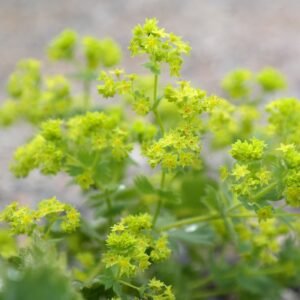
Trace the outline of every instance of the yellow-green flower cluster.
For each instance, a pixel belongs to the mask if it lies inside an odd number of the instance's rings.
[[[247,196],[249,201],[255,200],[255,193],[257,193],[263,188],[267,186],[270,182],[272,178],[272,173],[267,168],[263,167],[258,167],[252,164],[235,164],[235,165],[231,173],[232,184],[231,188],[233,192],[241,196]]]
[[[269,67],[262,69],[257,75],[257,80],[260,85],[264,91],[269,92],[271,92],[284,89],[287,85],[285,77],[278,71],[276,69]]]
[[[296,150],[295,145],[291,144],[280,144],[280,147],[276,149],[280,152],[282,157],[286,165],[287,169],[287,173],[284,179],[285,187],[284,192],[284,196],[287,203],[291,206],[296,207],[300,207],[300,152]]]
[[[282,142],[300,144],[300,117],[299,119],[300,111],[300,100],[295,98],[283,98],[272,102],[268,105],[266,109],[269,114],[269,118],[268,119],[270,132],[274,135],[278,136]]]
[[[262,160],[266,144],[262,141],[254,138],[249,141],[238,141],[232,145],[231,154],[237,161],[234,165],[231,171],[228,175],[232,182],[231,189],[235,194],[242,196],[247,196],[248,201],[253,201],[257,200],[255,195],[262,189],[270,183],[272,179],[272,173],[269,169],[268,166],[263,163],[257,164],[257,160],[258,161]]]
[[[264,206],[258,209],[257,214],[259,222],[265,221],[274,217],[274,210],[272,206],[268,205],[266,206]]]
[[[177,107],[180,114],[184,120],[192,120],[196,118],[203,112],[208,110],[207,105],[215,105],[216,103],[212,101],[208,101],[206,96],[206,92],[200,89],[193,88],[188,81],[184,81],[177,82],[179,86],[177,89],[170,85],[167,86],[164,93],[164,97],[170,102],[174,103]]]
[[[206,131],[213,133],[213,145],[217,147],[227,145],[232,143],[233,137],[240,128],[238,125],[236,118],[234,118],[234,113],[236,112],[237,108],[224,99],[219,99],[217,104],[214,109],[209,112],[209,118],[206,127]],[[223,130],[226,128],[226,131]]]
[[[294,144],[285,144],[281,143],[274,152],[271,148],[264,158],[263,155],[265,145],[262,141],[254,140],[257,147],[255,157],[248,153],[253,150],[253,144],[249,149],[249,142],[243,142],[239,141],[232,146],[231,154],[239,161],[233,165],[231,172],[223,170],[223,179],[231,179],[231,190],[238,195],[247,197],[248,201],[255,201],[266,196],[265,200],[277,200],[285,198],[287,204],[294,207],[300,207],[300,153]],[[263,220],[272,211],[265,209],[261,210],[259,214]],[[241,143],[245,144],[241,147]]]
[[[39,226],[39,222],[44,218],[51,220],[51,222],[61,220],[60,226],[61,230],[65,232],[72,232],[76,230],[79,226],[80,222],[80,214],[75,208],[68,204],[64,204],[59,201],[54,197],[53,198],[44,200],[40,202],[37,209],[33,210],[26,206],[22,206],[16,202],[9,205],[0,213],[0,221],[8,223],[13,233],[18,234],[26,234],[31,235],[34,230]]]
[[[116,42],[109,38],[105,39],[98,39],[91,36],[86,36],[82,38],[83,53],[86,61],[86,66],[90,69],[95,69],[100,66],[109,67],[116,65],[120,61],[121,57],[121,50],[119,46]],[[55,60],[75,60],[76,49],[78,42],[78,37],[77,33],[71,30],[65,30],[56,37],[53,40],[48,47],[47,52],[50,59]]]
[[[288,225],[280,223],[274,218],[271,218],[271,213],[269,212],[267,217],[264,221],[259,223],[255,222],[250,222],[250,224],[240,223],[236,225],[236,230],[238,234],[242,244],[244,244],[242,256],[243,255],[245,258],[258,260],[257,259],[258,256],[262,264],[273,264],[277,262],[279,253],[281,248],[280,239],[288,230]]]
[[[114,266],[118,267],[119,276],[131,277],[135,276],[138,272],[146,270],[154,262],[159,262],[167,259],[170,254],[170,250],[168,247],[167,237],[163,235],[157,237],[152,231],[152,217],[147,214],[142,214],[138,215],[131,215],[122,219],[119,223],[113,226],[110,234],[108,235],[106,243],[108,249],[103,258],[103,261],[106,267],[109,268]]]
[[[247,69],[242,68],[229,72],[224,78],[222,82],[222,87],[226,92],[232,99],[255,100],[255,97],[261,97],[263,94],[254,95],[258,92],[265,93],[271,93],[285,88],[287,84],[284,76],[280,72],[273,68],[268,67],[261,70],[256,74]],[[249,98],[252,97],[253,99]]]
[[[97,112],[89,112],[82,116],[77,116],[72,118],[66,122],[68,138],[70,142],[74,143],[80,147],[84,145],[94,152],[109,152],[115,160],[119,161],[125,159],[128,155],[132,147],[128,142],[128,132],[119,126],[120,121],[119,116],[112,114],[114,113],[108,114]]]
[[[23,118],[33,123],[37,123],[48,118],[62,116],[69,112],[72,104],[72,101],[69,81],[64,77],[60,75],[47,77],[43,81],[41,77],[40,66],[40,62],[35,60],[30,59],[28,60],[22,60],[17,66],[16,70],[11,76],[9,80],[7,89],[9,94],[12,98],[6,101],[0,109],[0,124],[8,125],[19,118]]]
[[[179,76],[183,60],[182,59],[182,54],[188,54],[190,51],[190,46],[181,40],[181,38],[172,33],[165,32],[165,29],[158,27],[158,21],[154,18],[150,19],[147,19],[143,25],[137,25],[133,30],[133,37],[130,43],[129,49],[132,56],[143,54],[147,54],[149,58],[149,64],[146,65],[155,73],[159,73],[160,69],[162,63],[167,63],[169,66],[171,76]]]
[[[147,94],[147,91],[140,86],[139,82],[137,82],[137,76],[134,74],[123,74],[124,70],[117,69],[109,72],[101,72],[99,79],[103,84],[98,86],[98,91],[104,98],[108,98],[113,97],[117,94],[120,95],[125,96],[135,112],[139,115],[144,115],[148,114],[151,109],[151,105],[150,98]]]
[[[144,143],[148,143],[153,140],[158,130],[156,126],[150,123],[147,123],[141,120],[136,120],[132,125],[132,135],[141,143],[146,142]]]
[[[53,60],[69,60],[74,58],[75,50],[78,38],[77,33],[72,30],[68,29],[66,29],[53,39],[48,48],[47,51],[48,56]]]
[[[118,164],[126,158],[132,146],[127,142],[128,138],[128,132],[118,127],[120,119],[112,113],[110,115],[98,112],[88,112],[87,114],[74,117],[66,121],[58,120],[50,120],[42,124],[40,133],[31,141],[27,144],[17,149],[14,156],[14,160],[11,169],[17,177],[25,177],[34,169],[38,169],[44,174],[55,174],[61,171],[68,172],[83,189],[87,189],[94,184],[99,176],[97,166],[102,163],[111,164]]]
[[[237,69],[233,71],[232,71],[225,76],[222,82],[222,87],[228,94],[232,99],[246,98],[250,95],[251,91],[251,83],[253,76],[252,72],[246,69]]]
[[[51,117],[56,117],[63,116],[70,111],[72,104],[71,90],[69,81],[65,77],[61,75],[46,77],[45,80],[45,90],[41,93],[39,98],[36,103],[33,115],[33,122],[38,122],[41,120],[45,120]]]
[[[230,153],[232,157],[239,161],[251,161],[260,160],[262,157],[264,153],[264,149],[266,148],[266,145],[264,141],[256,139],[257,138],[252,138],[251,140],[247,141],[243,141],[239,140],[233,144]]]
[[[0,124],[4,125],[8,125],[12,123],[20,116],[25,115],[25,119],[29,115],[33,114],[34,112],[33,106],[36,102],[40,95],[41,81],[41,66],[39,61],[32,59],[22,60],[17,64],[16,70],[10,75],[7,86],[7,92],[11,98],[4,102],[4,103],[0,109]]]
[[[56,144],[50,141],[47,141],[42,135],[38,135],[31,141],[27,144],[18,148],[14,154],[14,161],[11,166],[11,170],[16,177],[26,177],[34,169],[39,168],[43,174],[56,174],[61,170],[64,154],[61,148],[56,146]]]
[[[175,297],[172,291],[172,287],[167,285],[161,281],[155,278],[152,278],[147,285],[147,287],[145,291],[145,299],[165,300],[175,300]]]
[[[38,60],[32,59],[28,59],[26,60],[22,60],[18,63],[15,71],[10,75],[9,80],[7,86],[7,90],[10,96],[14,98],[31,97],[38,91],[41,81],[41,64]]]
[[[200,155],[201,146],[200,141],[199,132],[200,134],[199,124],[195,123],[185,123],[178,127],[173,130],[171,130],[158,140],[153,142],[149,145],[144,145],[144,153],[149,160],[149,163],[153,168],[160,164],[163,169],[171,171],[179,167],[188,167],[192,166],[196,168],[201,166]]]
[[[111,67],[119,63],[121,59],[121,50],[119,46],[116,42],[109,38],[101,40],[90,36],[85,36],[82,41],[84,48],[84,53],[86,60],[88,68],[94,69],[100,66]]]
[[[109,72],[102,71],[100,75],[99,80],[103,82],[103,85],[98,85],[98,91],[104,98],[108,98],[113,97],[117,94],[122,95],[127,95],[128,93],[132,93],[133,85],[134,80],[136,79],[136,75],[134,74],[124,74],[124,70],[120,69],[116,69]]]
[[[254,106],[250,105],[244,105],[236,106],[230,103],[226,100],[216,96],[212,96],[208,98],[215,98],[215,104],[212,109],[208,110],[209,116],[207,120],[205,128],[208,133],[213,133],[212,146],[218,148],[233,144],[232,143],[238,138],[246,139],[252,136],[254,128],[254,121],[258,120],[259,114],[257,110]]]

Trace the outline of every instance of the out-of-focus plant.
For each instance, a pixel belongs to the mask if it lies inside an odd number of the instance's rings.
[[[35,59],[24,59],[17,63],[16,69],[10,76],[7,85],[8,100],[5,101],[0,108],[0,125],[9,125],[20,119],[24,119],[33,124],[37,125],[50,118],[61,118],[70,116],[79,110],[83,111],[91,109],[93,107],[91,91],[92,84],[98,76],[99,69],[112,67],[118,64],[121,59],[121,50],[118,44],[110,38],[100,39],[90,36],[86,36],[79,38],[77,33],[71,30],[66,30],[61,33],[51,42],[47,48],[47,54],[49,59],[54,62],[64,62],[72,66],[74,70],[71,74],[60,75],[43,76],[42,71],[42,62]],[[72,84],[77,82],[81,80],[83,89],[82,95],[76,95],[72,90]]]
[[[228,96],[231,103],[225,102],[218,109],[212,112],[211,119],[206,126],[213,132],[213,146],[219,148],[232,143],[241,138],[246,139],[257,133],[261,129],[254,126],[261,117],[259,105],[266,102],[270,96],[279,91],[284,90],[287,86],[286,79],[280,72],[275,69],[267,66],[256,74],[247,69],[237,69],[228,73],[222,81],[222,87]],[[223,127],[226,123],[227,130],[224,135]]]

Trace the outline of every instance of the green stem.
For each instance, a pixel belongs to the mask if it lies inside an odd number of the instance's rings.
[[[140,288],[134,285],[123,280],[118,280],[119,282],[120,283],[131,288],[137,290],[140,294]]]
[[[234,228],[234,225],[232,219],[229,217],[227,216],[230,215],[223,210],[222,209],[221,215],[223,219],[224,223],[225,226],[235,246],[238,244],[238,238]]]
[[[89,276],[87,280],[86,280],[84,285],[88,287],[91,283],[94,278],[99,274],[101,270],[103,265],[102,266],[102,261],[100,260],[99,262],[92,271]]]
[[[160,213],[160,211],[162,207],[163,201],[161,197],[161,195],[158,200],[158,201],[155,211],[153,219],[153,227],[155,227],[156,223],[157,220]],[[165,182],[166,173],[163,170],[161,176],[160,189],[162,190],[164,188]]]
[[[243,206],[242,203],[239,203],[229,208],[228,209],[226,212],[227,213],[232,212],[237,209]]]
[[[223,216],[219,214],[215,213],[212,214],[207,216],[201,216],[184,219],[159,228],[160,231],[166,231],[171,229],[180,227],[197,223],[206,222],[214,220],[223,219]],[[232,214],[227,216],[227,218],[255,218],[259,217],[255,214],[239,213],[241,214]],[[279,213],[274,215],[274,217],[299,217],[300,213]]]
[[[217,213],[214,213],[207,216],[201,216],[184,219],[176,222],[172,224],[167,225],[159,229],[163,231],[166,230],[196,223],[209,221],[224,218],[224,216]],[[227,216],[225,217],[234,218],[246,218],[257,217],[257,215],[255,214],[238,214],[232,215],[228,214],[229,213],[242,206],[240,202],[227,210]],[[273,182],[254,196],[251,200],[257,200],[259,199],[269,192],[276,186],[277,182]],[[277,214],[277,216],[295,216],[295,214],[287,213],[289,214]],[[300,215],[299,213],[298,216]]]
[[[192,282],[190,286],[191,289],[195,289],[204,287],[205,286],[212,281],[213,281],[214,278],[212,274],[209,275],[205,278],[195,281],[197,282]]]
[[[260,191],[259,193],[255,194],[253,198],[250,199],[253,201],[259,200],[262,197],[264,196],[272,190],[278,183],[277,181],[276,181],[272,183]]]
[[[154,76],[154,85],[153,100],[153,108],[156,109],[157,107],[157,98],[158,82],[158,76],[156,73]]]
[[[58,219],[52,219],[49,223],[46,230],[44,234],[46,238],[49,238],[51,231],[51,229],[53,225]]]
[[[153,101],[153,109],[152,109],[157,123],[160,128],[162,136],[165,132],[163,124],[159,114],[157,110],[158,105],[159,103],[157,98],[158,82],[158,76],[156,73],[154,76],[154,84]]]
[[[205,222],[222,218],[218,213],[216,213],[206,216],[199,216],[185,219],[169,224],[158,229],[161,231],[166,231],[171,229],[180,227],[197,223]]]
[[[154,111],[153,109],[154,116],[155,114],[156,121],[158,125],[160,128],[162,134],[163,136],[165,132],[163,124],[161,119],[157,111],[157,109],[155,109]]]

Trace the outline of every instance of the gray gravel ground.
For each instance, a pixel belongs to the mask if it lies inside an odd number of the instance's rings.
[[[219,81],[226,72],[239,66],[244,66],[256,70],[266,65],[275,66],[288,75],[290,86],[288,95],[300,96],[300,74],[299,70],[300,44],[300,0],[185,0],[64,0],[0,0],[0,99],[5,99],[5,81],[18,59],[29,57],[44,59],[44,45],[56,34],[67,27],[76,29],[79,33],[95,35],[100,37],[111,36],[121,44],[124,51],[124,62],[126,69],[131,71],[138,68],[137,62],[131,60],[126,50],[133,26],[144,21],[145,17],[158,17],[162,26],[184,37],[193,47],[192,53],[184,65],[183,76],[198,86],[213,92],[219,92]],[[0,130],[0,201],[10,201],[16,199],[26,201],[30,199],[37,200],[44,197],[55,195],[66,201],[79,198],[78,189],[64,186],[68,179],[63,176],[52,178],[45,178],[36,173],[23,180],[15,180],[8,171],[8,166],[13,150],[31,136],[32,131],[28,125],[20,124],[8,130]]]

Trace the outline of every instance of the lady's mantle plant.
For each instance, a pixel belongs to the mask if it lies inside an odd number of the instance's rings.
[[[206,299],[216,296],[232,296],[241,299],[281,299],[283,290],[298,287],[300,276],[298,239],[300,228],[296,208],[300,207],[300,101],[294,98],[281,98],[267,104],[264,113],[257,108],[270,96],[286,87],[285,78],[273,68],[266,68],[255,74],[248,70],[238,69],[228,74],[221,84],[232,102],[194,87],[180,76],[183,59],[191,51],[190,46],[179,37],[160,28],[156,19],[146,19],[145,24],[134,27],[129,49],[131,56],[143,56],[148,76],[128,73],[119,68],[100,72],[98,91],[103,98],[114,98],[120,103],[114,107],[105,105],[103,109],[91,109],[90,84],[99,66],[110,67],[118,62],[119,50],[110,40],[102,41],[87,37],[83,40],[85,64],[78,74],[84,85],[84,109],[67,114],[62,107],[52,106],[54,112],[35,119],[40,131],[30,141],[16,150],[10,170],[18,177],[27,177],[34,168],[46,176],[65,172],[83,191],[92,214],[84,213],[79,221],[79,214],[70,204],[63,204],[54,198],[40,202],[36,211],[13,202],[1,212],[1,220],[9,226],[2,233],[3,244],[1,264],[2,284],[0,291],[1,299],[21,299],[52,299],[45,291],[54,290],[58,299]],[[40,83],[39,65],[34,61],[20,63],[17,73],[10,79],[9,92],[23,100],[27,92],[36,93],[34,88]],[[65,31],[51,43],[47,52],[52,59],[73,61],[77,35],[71,31]],[[65,78],[58,76],[47,83],[59,102],[69,98],[69,87]],[[31,121],[31,117],[11,106],[1,118],[1,123],[8,123],[8,116],[20,115]],[[20,247],[15,238],[19,233],[27,236],[25,247]],[[145,159],[150,168],[138,166],[136,151]],[[31,294],[29,288],[38,283],[37,294]],[[30,90],[17,84],[19,76]],[[166,83],[163,74],[168,71],[171,83]],[[222,162],[218,166],[213,158],[219,154]],[[19,276],[11,278],[11,269]],[[259,121],[261,117],[267,121],[266,125]]]

